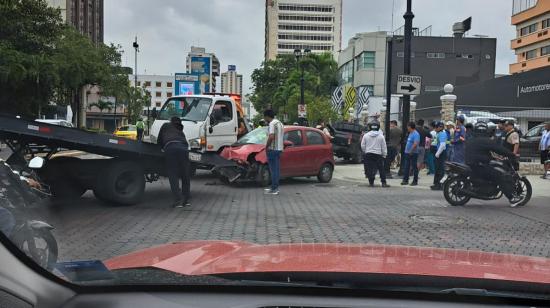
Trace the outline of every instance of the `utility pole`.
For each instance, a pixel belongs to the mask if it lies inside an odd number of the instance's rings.
[[[386,74],[386,103],[385,126],[384,128],[385,132],[386,142],[389,143],[390,141],[390,135],[389,130],[390,132],[391,108],[392,78],[392,70],[393,48],[393,36],[387,39],[387,60],[386,69],[387,67]]]
[[[407,0],[407,10],[403,17],[404,17],[405,21],[404,46],[404,75],[411,75],[411,49],[412,31],[412,27],[414,16],[412,9],[412,0]],[[402,124],[403,136],[407,136],[407,125],[410,120],[410,95],[403,95],[403,122]],[[403,138],[402,145],[402,149],[405,149],[406,138]]]
[[[137,37],[136,35],[135,40],[133,43],[133,46],[135,50],[135,58],[134,77],[134,89],[137,90],[138,75],[137,66],[137,61],[139,49],[139,45],[137,41]],[[148,130],[146,131],[149,131],[149,108],[150,104],[149,102],[148,109],[147,120]],[[135,99],[135,92],[133,96],[133,95],[132,99]],[[141,111],[140,113],[140,118],[141,116]]]

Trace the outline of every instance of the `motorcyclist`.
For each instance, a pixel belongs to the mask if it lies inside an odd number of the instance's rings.
[[[473,138],[466,141],[466,154],[465,156],[466,164],[471,167],[474,177],[497,183],[504,194],[510,202],[511,208],[516,206],[522,201],[517,199],[512,178],[508,175],[506,170],[500,167],[490,165],[490,161],[494,160],[493,153],[506,157],[514,162],[516,157],[513,153],[502,146],[491,141],[489,132],[489,128],[487,124],[479,121],[474,127]]]

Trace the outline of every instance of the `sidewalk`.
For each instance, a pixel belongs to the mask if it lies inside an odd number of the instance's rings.
[[[362,164],[347,164],[338,162],[335,168],[333,176],[335,179],[358,183],[359,184],[368,184],[368,180],[365,178]],[[533,187],[533,195],[539,197],[550,197],[550,180],[543,180],[537,174],[532,176],[527,176]],[[425,168],[424,170],[420,171],[418,186],[414,187],[416,189],[430,189],[430,187],[433,183],[433,175],[426,175],[427,172]],[[398,177],[396,170],[393,170],[394,178],[387,181],[392,187],[413,188],[409,186],[401,186],[402,177]],[[378,174],[375,183],[378,187],[380,184],[380,180]]]

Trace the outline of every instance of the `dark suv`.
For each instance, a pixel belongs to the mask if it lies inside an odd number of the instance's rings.
[[[522,138],[520,144],[520,156],[522,160],[530,159],[532,160],[538,158],[540,154],[539,147],[540,141],[542,137],[542,133],[544,132],[544,124],[541,124],[530,129]]]
[[[363,125],[345,122],[337,122],[332,125],[334,132],[332,141],[333,145],[333,151],[335,156],[341,158],[352,161],[354,163],[361,163],[362,161],[361,141],[365,128]]]

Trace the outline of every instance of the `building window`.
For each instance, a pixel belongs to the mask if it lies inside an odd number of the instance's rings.
[[[172,88],[173,87],[173,83],[171,82],[167,82],[167,86],[168,88]]]
[[[278,26],[279,30],[288,30],[309,31],[316,31],[331,32],[333,31],[332,26],[319,26],[315,25],[295,24],[279,24]]]
[[[141,86],[141,82],[139,81],[137,81],[137,86]]]
[[[542,47],[541,50],[541,56],[549,55],[550,53],[550,45],[548,46]]]
[[[444,59],[445,57],[445,53],[441,52],[428,52],[427,54],[426,52],[426,57],[430,59]]]
[[[315,51],[332,51],[334,46],[330,45],[314,45],[294,44],[278,44],[278,49],[285,49],[292,50],[288,52],[288,54],[292,54],[295,49],[309,49]]]
[[[370,51],[366,51],[361,54],[358,65],[358,69],[364,68],[363,69],[375,68],[375,54],[377,53]]]
[[[146,87],[150,87],[151,86],[151,82],[150,81],[146,81],[144,82],[145,86]]]
[[[550,26],[550,18],[543,20],[542,23],[542,29],[549,28]]]
[[[374,85],[368,85],[364,86],[366,87],[369,93],[370,96],[371,94],[371,97],[374,93]]]
[[[443,90],[443,87],[441,86],[425,86],[425,92],[438,92]]]
[[[278,16],[279,21],[280,20],[299,21],[306,21],[325,22],[333,22],[333,17],[331,16],[308,15],[292,15],[282,14]]]
[[[156,87],[162,87],[162,82],[156,82]]]
[[[303,40],[324,41],[332,41],[334,36],[330,35],[320,35],[300,34],[289,34],[283,33],[278,35],[279,40]]]
[[[473,59],[473,55],[471,54],[456,54],[456,58],[469,59]]]
[[[525,57],[527,60],[535,58],[537,56],[535,48],[534,50],[527,51],[525,54]]]
[[[160,92],[156,92],[155,95],[157,97],[161,97],[162,95],[162,93]]]
[[[172,97],[173,93],[172,95],[172,92],[167,92],[167,96],[168,98]]]
[[[341,81],[343,84],[350,83],[353,81],[353,61],[349,61],[349,62],[345,64],[340,68],[341,80]]]
[[[156,107],[161,107],[162,103],[157,101],[155,104]]]
[[[524,27],[520,29],[520,36],[524,36],[537,31],[537,23],[535,23],[528,26]]]
[[[519,13],[527,10],[535,6],[536,6],[538,0],[513,0],[513,15],[519,14]]]
[[[399,51],[398,53],[397,51],[397,57],[400,58],[404,58],[404,53],[403,51]],[[414,58],[415,57],[415,53],[413,52],[411,52],[411,58]]]

